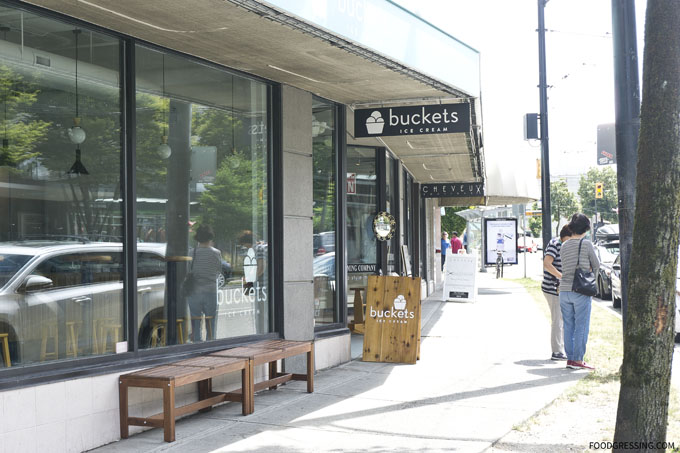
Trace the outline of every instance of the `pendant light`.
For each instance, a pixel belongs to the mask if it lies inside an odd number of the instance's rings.
[[[76,158],[74,163],[68,172],[70,175],[88,175],[89,173],[82,163],[81,160],[81,155],[80,144],[84,142],[86,138],[86,132],[80,127],[79,106],[78,79],[78,37],[81,32],[81,29],[74,29],[75,41],[75,109],[74,126],[68,129],[68,134],[69,138],[72,143],[76,144]]]
[[[165,54],[162,54],[162,108],[164,127],[164,131],[161,137],[161,142],[159,146],[157,151],[160,156],[164,159],[169,158],[172,152],[171,147],[167,144],[168,138],[168,133],[167,128],[168,120],[165,107]]]

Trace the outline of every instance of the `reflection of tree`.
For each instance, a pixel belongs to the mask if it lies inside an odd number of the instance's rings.
[[[0,166],[16,167],[20,164],[25,163],[39,156],[36,146],[45,140],[48,127],[50,123],[37,118],[35,114],[30,113],[32,106],[37,102],[40,91],[36,85],[29,82],[24,81],[23,77],[7,66],[1,65],[0,70],[0,97],[2,104],[0,108],[2,145],[0,149]]]
[[[267,195],[261,192],[255,204],[252,196],[253,188],[258,186],[259,182],[264,180],[266,168],[263,159],[237,152],[224,158],[219,166],[214,184],[210,185],[200,198],[202,209],[201,223],[206,223],[212,226],[218,238],[229,240],[235,239],[240,231],[253,229],[253,212],[263,212]]]
[[[137,167],[136,180],[138,197],[161,198],[166,198],[167,194],[166,188],[167,160],[162,158],[157,151],[161,142],[164,126],[167,122],[167,115],[169,100],[150,94],[137,93],[136,100],[136,159]]]
[[[192,120],[192,132],[195,137],[196,145],[205,146],[213,146],[217,148],[217,162],[221,162],[227,156],[233,153],[235,149],[236,137],[242,136],[243,130],[243,124],[242,120],[230,112],[214,109],[207,109],[195,108]]]
[[[335,230],[335,158],[331,137],[322,137],[314,140],[313,145],[313,167],[314,171],[313,180],[313,220],[315,233]]]

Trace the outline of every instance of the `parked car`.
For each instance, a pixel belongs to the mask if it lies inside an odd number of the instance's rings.
[[[598,272],[597,281],[598,297],[604,300],[608,300],[612,297],[611,282],[612,265],[619,253],[619,245],[618,241],[595,245],[595,251],[600,262],[600,266]]]
[[[607,224],[599,227],[595,232],[595,240],[592,242],[595,244],[607,243],[617,241],[619,241],[619,224]]]
[[[519,232],[517,241],[518,247],[518,252],[524,252],[526,248],[526,252],[536,253],[538,249],[538,244],[530,231],[524,232],[526,233]],[[525,237],[526,239],[526,246],[525,243]]]
[[[621,269],[620,260],[620,254],[614,261],[611,266],[612,270],[610,275],[611,283],[611,291],[613,303],[614,308],[621,308],[621,290],[620,273]]]

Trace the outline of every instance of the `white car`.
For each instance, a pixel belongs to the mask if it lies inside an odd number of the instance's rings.
[[[50,360],[114,352],[115,343],[125,339],[125,321],[123,248],[121,243],[60,241],[20,241],[0,244],[0,333],[9,333],[10,355],[14,364],[23,365]],[[138,311],[140,346],[149,343],[151,317],[162,318],[165,295],[165,244],[139,243],[137,256],[138,268]]]

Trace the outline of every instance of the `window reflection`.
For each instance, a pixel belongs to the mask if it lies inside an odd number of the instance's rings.
[[[124,342],[121,188],[121,141],[119,40],[86,29],[11,8],[0,8],[0,190],[0,334],[7,333],[12,366],[93,355],[114,353],[117,342]]]
[[[336,286],[336,262],[335,258],[336,242],[335,226],[336,222],[335,214],[336,210],[336,151],[334,130],[335,126],[335,109],[333,104],[314,97],[312,128],[313,162],[313,246],[314,259],[313,264],[315,321],[316,325],[330,324],[337,321]]]
[[[377,248],[377,240],[374,234],[372,222],[378,210],[376,167],[376,152],[374,148],[370,148],[347,146],[347,171],[349,181],[347,195],[347,238],[348,280],[348,308],[354,319],[358,319],[354,313],[355,297],[357,310],[360,303],[359,298],[366,287],[368,275],[375,275],[378,271]]]
[[[137,80],[137,228],[139,240],[149,244],[158,244],[164,251],[162,282],[158,297],[154,297],[155,289],[148,290],[149,304],[139,303],[140,347],[144,348],[203,341],[267,332],[269,324],[267,198],[267,86],[263,84],[178,57],[139,46],[136,52]],[[187,273],[198,275],[196,287],[188,292]],[[209,240],[196,234],[207,227],[213,233]],[[150,262],[149,272],[161,272]],[[140,280],[144,268],[140,267],[137,274]]]

